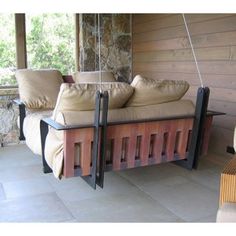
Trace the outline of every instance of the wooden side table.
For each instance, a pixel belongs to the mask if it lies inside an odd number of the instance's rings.
[[[221,174],[220,187],[220,198],[219,202],[220,206],[225,202],[236,202],[236,155],[224,168]]]

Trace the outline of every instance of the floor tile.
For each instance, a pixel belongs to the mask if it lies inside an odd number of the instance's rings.
[[[105,186],[102,190],[98,185],[96,190],[95,190],[88,185],[82,178],[78,177],[77,177],[66,179],[59,180],[55,179],[55,177],[51,175],[46,177],[49,182],[53,187],[59,197],[64,201],[71,202],[85,199],[90,198],[95,198],[112,194],[117,193],[129,192],[135,189],[137,189],[137,187],[132,184],[119,175],[115,172],[108,172],[110,173],[105,173],[105,179],[104,186]]]
[[[189,181],[182,184],[172,185],[170,186],[166,185],[160,181],[156,183],[147,184],[142,186],[142,190],[148,194],[153,198],[157,200],[164,206],[171,211],[181,218],[186,221],[193,221],[197,219],[202,218],[211,214],[216,214],[218,206],[218,193],[207,188],[197,183],[193,182],[189,180]],[[168,182],[172,181],[169,178]],[[171,177],[174,179],[175,177]]]
[[[120,194],[116,194],[112,195],[83,200],[72,203],[68,203],[66,204],[69,209],[72,213],[75,218],[80,222],[181,222],[182,220],[174,214],[165,208],[160,204],[141,191],[136,190],[132,192]]]
[[[6,182],[10,182],[14,181],[23,180],[34,178],[36,178],[44,175],[43,171],[42,170],[42,165],[36,164],[38,165],[25,166],[17,167],[13,167],[2,170],[0,170],[0,182],[4,183]]]
[[[7,199],[6,198],[3,188],[2,184],[0,182],[0,201]]]
[[[7,199],[15,198],[20,197],[45,193],[52,192],[54,191],[51,186],[45,179],[41,177],[42,178],[35,178],[24,180],[17,181],[4,183],[3,186]]]
[[[73,219],[71,214],[57,196],[56,194],[52,193],[48,193],[48,194],[19,198],[18,199],[2,201],[0,203],[0,222],[60,222]]]
[[[216,223],[216,214],[212,214],[206,217],[201,218],[194,221],[201,223]]]
[[[21,145],[23,144],[19,145],[15,145],[7,147],[0,148],[0,170],[3,170],[12,168],[16,167],[19,168],[25,166],[29,166],[34,165],[41,164],[41,157],[37,155],[34,155],[30,149],[25,145]]]
[[[157,181],[163,180],[164,179],[168,176],[172,176],[177,174],[180,175],[184,176],[188,174],[189,172],[188,170],[181,168],[178,166],[168,163],[164,163],[166,164],[161,164],[152,166],[142,167],[131,169],[123,171],[120,171],[119,174],[128,180],[132,183],[136,185],[141,186],[144,184],[149,183],[154,183]]]
[[[0,222],[63,222],[67,223],[80,222],[215,222],[216,214],[218,207],[220,173],[222,169],[219,155],[214,162],[215,155],[211,154],[201,159],[197,170],[190,171],[171,163],[167,163],[153,166],[143,167],[121,171],[105,173],[105,184],[103,189],[94,190],[85,182],[79,177],[60,180],[55,179],[52,174],[43,174],[42,169],[41,158],[33,153],[24,145],[17,145],[8,147],[0,148]]]

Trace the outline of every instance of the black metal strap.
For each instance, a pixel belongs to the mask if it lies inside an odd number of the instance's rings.
[[[100,152],[99,170],[97,174],[97,178],[96,181],[97,185],[103,188],[104,182],[104,181],[105,161],[106,157],[107,131],[107,124],[108,108],[109,98],[107,90],[106,92],[105,90],[102,96],[103,100],[102,113],[101,135]]]
[[[180,160],[175,162],[175,163],[184,167],[188,169],[197,168],[198,162],[198,157],[199,159],[201,149],[203,132],[205,119],[207,113],[207,109],[209,98],[210,91],[208,87],[202,88],[204,87],[200,87],[198,90],[196,103],[194,123],[193,126],[190,148],[187,159],[185,160]]]
[[[51,173],[52,171],[52,170],[48,165],[45,159],[45,145],[46,137],[48,133],[48,124],[43,120],[41,120],[40,123],[40,129],[41,143],[42,157],[43,167],[43,171],[46,175],[46,173]]]
[[[95,189],[96,189],[96,184],[97,168],[97,164],[99,145],[99,141],[100,117],[100,110],[101,98],[101,94],[98,90],[96,94],[95,108],[95,112],[94,127],[94,134],[92,156],[92,161],[91,174],[88,176],[82,176],[82,177],[89,185]]]
[[[19,121],[20,125],[19,123],[20,127],[19,128],[20,133],[19,140],[23,141],[24,139],[25,141],[25,137],[23,131],[23,123],[26,115],[26,111],[25,104],[19,99],[14,99],[13,102],[18,105],[19,109],[19,115],[20,121],[19,119],[20,123]]]

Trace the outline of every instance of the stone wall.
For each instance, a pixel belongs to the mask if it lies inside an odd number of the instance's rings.
[[[4,146],[13,143],[19,143],[18,136],[19,138],[19,131],[17,127],[17,118],[19,113],[18,110],[17,106],[13,104],[12,100],[18,96],[16,95],[3,95],[3,90],[0,95],[0,142],[1,146]]]
[[[119,81],[132,82],[131,72],[132,74],[131,47],[131,14],[100,14],[100,24],[101,46],[101,70],[109,70],[113,72],[117,80]],[[98,20],[98,14],[81,14],[80,17],[80,71],[90,71],[99,70],[99,49],[97,24]]]

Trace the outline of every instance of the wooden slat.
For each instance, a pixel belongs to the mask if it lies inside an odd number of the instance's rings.
[[[164,139],[164,133],[162,127],[163,126],[159,126],[157,129],[155,138],[154,142],[153,155],[155,159],[156,163],[161,163],[162,159],[162,150]]]
[[[167,17],[157,19],[148,17],[148,19],[144,17],[142,22],[138,23],[134,22],[133,31],[134,33],[138,33],[156,30],[158,29],[165,28],[182,25],[184,24],[182,15],[180,14],[171,14]],[[185,14],[185,17],[189,25],[191,23],[203,22],[216,19],[232,16],[233,15],[227,14],[194,14],[188,15],[190,14]]]
[[[170,61],[170,62],[177,61],[194,61],[193,55],[191,49],[181,49],[177,50],[167,50],[163,51],[163,50],[158,51],[146,52],[134,53],[133,56],[133,62],[158,62],[165,61],[163,62]],[[195,50],[195,51],[198,61],[219,60],[230,60],[228,59],[235,60],[236,56],[234,57],[231,56],[231,48],[232,47],[228,46],[226,47],[222,47],[200,48]]]
[[[189,29],[191,33],[192,36],[197,35],[215,33],[223,32],[228,31],[235,31],[236,29],[235,20],[236,22],[236,15],[231,16],[223,18],[210,21],[189,24]],[[168,39],[172,38],[185,37],[186,35],[186,30],[183,24],[175,27],[165,28],[157,30],[151,31],[147,34],[147,32],[139,33],[133,35],[133,41],[134,43],[141,42],[159,40]]]
[[[180,131],[179,141],[178,143],[177,150],[178,155],[179,153],[180,158],[186,158],[186,152],[188,141],[189,130],[192,130],[193,123],[193,119],[190,119],[186,122],[185,122],[182,120],[179,121]]]
[[[196,65],[192,62],[188,61],[186,62],[179,61],[175,62],[138,62],[134,63],[133,68],[134,72],[137,71],[150,71],[157,72],[188,73],[196,73]],[[201,62],[201,60],[199,63],[199,67],[202,73],[211,74],[219,74],[232,75],[236,74],[236,62],[234,61],[205,61]]]
[[[84,140],[81,144],[81,155],[80,159],[82,176],[86,176],[90,174],[90,170],[91,156],[91,140]]]
[[[219,202],[220,206],[225,202],[236,202],[236,190],[235,192],[236,186],[236,158],[235,156],[224,168],[224,169],[221,174],[220,189],[220,197]]]
[[[159,19],[168,17],[172,15],[173,14],[132,14],[132,18],[133,24],[137,24],[145,22],[152,20],[159,20]]]
[[[205,121],[204,128],[203,138],[202,149],[202,155],[206,155],[208,151],[209,141],[210,137],[210,133],[213,119],[213,117],[207,117]]]
[[[74,130],[66,130],[68,131],[64,131],[64,163],[63,174],[66,178],[69,177],[73,177],[74,175],[75,151],[74,145],[75,141],[74,137],[75,135],[75,134]]]
[[[140,127],[141,131],[140,132],[142,133],[141,137],[140,154],[141,165],[143,165],[143,166],[148,164],[149,151],[150,145],[150,138],[149,127],[146,126],[148,125],[143,125]]]
[[[136,144],[137,136],[130,136],[129,139],[128,149],[127,156],[127,162],[128,168],[130,168],[134,167],[135,163],[136,146]]]
[[[170,161],[174,159],[174,154],[176,139],[176,135],[178,123],[178,120],[176,123],[172,122],[171,126],[170,127],[170,131],[168,133],[167,144],[166,151],[167,161]]]
[[[230,31],[228,32],[224,32],[208,34],[198,35],[191,35],[192,41],[195,49],[198,48],[204,48],[202,47],[208,48],[206,47],[229,46],[236,45],[236,31]],[[155,40],[143,42],[133,43],[133,52],[150,51],[163,50],[178,49],[190,48],[189,39],[185,36],[186,37],[178,37],[171,39]]]
[[[122,149],[122,139],[118,137],[118,139],[117,137],[114,141],[114,147],[113,158],[112,162],[113,170],[119,170],[120,168],[121,157]]]

